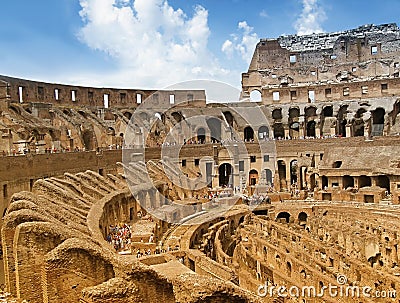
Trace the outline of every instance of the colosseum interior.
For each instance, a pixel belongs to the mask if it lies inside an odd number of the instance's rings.
[[[291,35],[259,40],[248,71],[242,74],[241,102],[223,103],[207,103],[206,90],[146,90],[84,87],[50,83],[0,76],[0,153],[0,195],[2,260],[2,294],[26,302],[182,302],[400,302],[395,293],[400,284],[400,253],[397,234],[400,223],[400,30],[396,24],[362,26],[348,31],[303,36]]]

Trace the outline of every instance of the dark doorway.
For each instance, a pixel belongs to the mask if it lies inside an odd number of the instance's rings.
[[[254,141],[254,130],[249,126],[244,129],[244,140],[245,142]]]
[[[280,212],[277,217],[277,221],[279,221],[281,219],[285,219],[286,223],[289,223],[291,215],[287,212]]]
[[[316,135],[316,130],[315,132],[316,126],[316,122],[314,121],[309,121],[307,124],[307,129],[306,133],[308,137],[315,137]]]
[[[232,166],[228,163],[223,163],[225,164],[220,165],[219,170],[219,186],[224,187],[224,186],[228,187],[232,187],[233,183],[233,170]]]

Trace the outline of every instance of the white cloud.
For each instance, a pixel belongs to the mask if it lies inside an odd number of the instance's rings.
[[[91,48],[107,53],[118,62],[119,69],[111,74],[105,75],[108,83],[116,83],[120,85],[136,86],[146,88],[159,88],[174,83],[189,79],[208,78],[218,79],[226,75],[228,71],[220,67],[218,61],[210,52],[208,48],[208,41],[210,34],[210,30],[208,26],[208,11],[199,5],[195,7],[191,17],[180,9],[175,9],[164,0],[80,0],[81,9],[80,15],[84,23],[78,34],[80,40]]]
[[[321,24],[327,19],[326,14],[323,8],[319,5],[318,0],[302,0],[303,9],[301,13],[295,23],[294,26],[297,31],[297,34],[301,35],[305,35],[315,33],[323,32]]]
[[[229,57],[233,57],[231,56],[235,53],[239,53],[244,61],[248,64],[250,62],[255,49],[255,47],[259,40],[257,33],[254,33],[254,28],[249,26],[246,21],[238,22],[238,29],[240,32],[240,34],[232,34],[231,39],[226,40],[220,49]]]
[[[269,17],[269,15],[266,10],[262,10],[259,14],[260,17],[267,18]]]

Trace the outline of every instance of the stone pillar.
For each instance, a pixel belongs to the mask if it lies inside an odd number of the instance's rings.
[[[315,137],[318,138],[319,138],[321,134],[320,133],[320,123],[318,123],[320,122],[316,123],[315,128]]]
[[[291,182],[291,171],[290,162],[286,164],[286,179],[287,189],[290,190]]]
[[[284,126],[284,136],[285,138],[289,137],[289,128],[286,126]]]
[[[352,132],[352,125],[351,123],[347,123],[345,127],[346,127],[346,137],[351,137],[352,135],[351,130]]]

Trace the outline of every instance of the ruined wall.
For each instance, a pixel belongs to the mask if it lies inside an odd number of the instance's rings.
[[[384,24],[382,25],[365,25],[355,29],[339,32],[314,34],[302,36],[292,35],[282,36],[276,39],[261,39],[257,45],[247,73],[242,73],[242,93],[244,98],[248,98],[251,91],[256,90],[262,93],[262,100],[266,103],[307,102],[309,96],[308,90],[323,90],[323,92],[315,92],[316,100],[321,101],[336,100],[342,96],[343,88],[349,87],[352,95],[364,98],[361,87],[371,85],[367,92],[375,96],[381,96],[381,91],[370,88],[378,85],[382,82],[356,83],[360,81],[367,81],[375,78],[384,77],[388,81],[397,83],[399,79],[389,79],[399,77],[399,56],[400,32],[397,24]],[[273,101],[272,96],[273,91],[280,92],[281,97]]]
[[[204,91],[189,90],[183,91],[176,90],[164,91],[133,89],[99,88],[68,85],[41,82],[15,78],[4,76],[0,76],[0,80],[5,84],[5,93],[2,98],[13,102],[26,103],[32,102],[49,103],[60,106],[91,106],[103,108],[108,108],[127,107],[134,108],[138,106],[150,96],[153,100],[153,104],[160,108],[168,108],[170,105],[170,96],[173,95],[175,104],[197,102],[205,104],[205,95]]]

